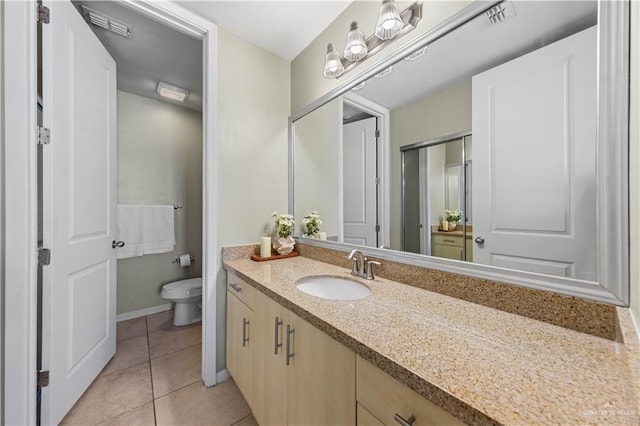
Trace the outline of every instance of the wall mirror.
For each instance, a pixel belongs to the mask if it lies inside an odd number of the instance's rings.
[[[298,220],[313,210],[320,212],[329,241],[320,241],[297,234],[307,244],[352,249],[355,245],[368,255],[621,305],[628,304],[628,203],[627,199],[628,101],[628,3],[603,1],[505,2],[475,3],[345,83],[290,118],[290,210]]]

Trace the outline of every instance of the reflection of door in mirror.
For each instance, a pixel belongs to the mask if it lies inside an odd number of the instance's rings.
[[[596,187],[594,171],[596,167],[596,27],[592,27],[473,77],[473,129],[475,138],[474,183],[477,195],[474,199],[474,233],[485,240],[474,249],[474,262],[534,272],[590,280],[597,280],[596,210]]]
[[[463,180],[461,163],[447,164],[445,170],[445,209],[450,210],[462,210],[464,213],[464,218],[467,224],[472,224],[471,214],[472,212],[471,196],[472,192],[472,164],[471,160],[466,160],[465,165],[466,170],[464,190],[462,190],[463,184]],[[466,196],[466,204],[462,198]]]
[[[343,239],[345,243],[376,247],[378,242],[377,217],[377,158],[376,129],[376,117],[371,117],[343,124],[343,193],[344,235]]]
[[[406,251],[459,260],[472,261],[471,245],[465,243],[465,232],[468,240],[471,236],[471,225],[465,226],[465,211],[471,210],[470,199],[464,196],[469,193],[469,176],[463,174],[461,164],[465,163],[470,167],[470,161],[466,159],[466,152],[470,153],[471,139],[470,134],[465,134],[426,141],[401,148],[402,153],[403,219],[403,250]],[[446,218],[446,210],[460,210],[462,215],[459,221],[452,223],[450,227],[443,228],[442,223]]]

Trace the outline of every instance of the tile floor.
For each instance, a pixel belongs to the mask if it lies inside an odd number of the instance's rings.
[[[63,420],[61,424],[74,425],[189,425],[252,426],[257,425],[247,404],[232,379],[211,388],[204,387],[201,381],[201,323],[176,328],[172,323],[173,310],[157,314],[117,323],[117,350],[115,355]]]

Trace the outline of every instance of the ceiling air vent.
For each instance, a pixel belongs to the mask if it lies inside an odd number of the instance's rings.
[[[494,25],[501,23],[507,19],[516,15],[517,14],[514,6],[512,2],[508,1],[493,7],[486,12],[488,18],[490,23]]]
[[[112,18],[85,6],[82,6],[84,17],[89,23],[110,31],[114,33],[127,38],[131,38],[132,28],[130,25],[120,22]]]

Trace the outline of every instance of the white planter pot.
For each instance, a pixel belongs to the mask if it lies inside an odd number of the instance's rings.
[[[291,235],[287,237],[275,237],[273,241],[273,247],[278,253],[282,255],[291,253],[293,250],[295,245],[295,241]]]

